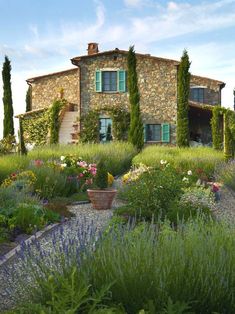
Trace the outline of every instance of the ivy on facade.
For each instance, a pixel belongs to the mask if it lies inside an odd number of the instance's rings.
[[[24,139],[25,143],[29,144],[33,144],[37,146],[44,145],[48,143],[48,133],[50,125],[49,112],[48,110],[41,110],[43,111],[33,113],[29,115],[23,116],[20,117],[20,118],[22,122],[22,126],[24,137]]]
[[[128,131],[130,123],[130,115],[128,111],[121,107],[117,107],[113,108],[107,106],[105,107],[103,106],[89,111],[88,113],[82,116],[81,121],[82,130],[80,138],[82,142],[98,143],[100,141],[99,136],[99,119],[100,115],[105,115],[109,116],[112,120],[112,126],[111,133],[109,137],[116,141],[123,141],[127,140],[128,135]]]
[[[49,110],[50,134],[50,144],[55,144],[59,143],[59,133],[61,122],[60,116],[62,108],[64,107],[66,102],[62,99],[57,99],[59,100],[55,100]]]

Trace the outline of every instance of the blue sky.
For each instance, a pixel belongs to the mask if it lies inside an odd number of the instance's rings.
[[[12,63],[12,89],[15,114],[25,112],[25,95],[27,87],[25,80],[30,77],[71,68],[70,58],[86,54],[87,42],[98,42],[100,51],[118,48],[127,50],[130,45],[135,44],[135,51],[179,60],[185,47],[188,51],[191,61],[191,73],[206,76],[227,82],[222,95],[222,104],[226,107],[233,107],[233,89],[235,85],[235,0],[196,1],[128,0],[85,0],[0,0],[0,60],[2,65],[4,55],[8,55]],[[2,83],[0,78],[0,98],[2,98]],[[3,117],[2,106],[0,106],[0,117]],[[0,120],[0,138],[3,132]]]

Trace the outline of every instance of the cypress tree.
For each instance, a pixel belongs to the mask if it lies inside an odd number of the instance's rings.
[[[3,131],[3,136],[4,138],[8,136],[9,135],[14,135],[14,131],[13,112],[12,93],[11,88],[11,66],[10,61],[7,56],[5,56],[5,60],[3,64],[2,74],[3,86],[3,102],[4,110]]]
[[[229,110],[226,110],[224,114],[224,157],[226,161],[227,161],[233,158],[234,157],[233,142],[232,134],[229,125],[230,114]]]
[[[25,98],[26,102],[26,112],[27,112],[32,110],[31,99],[31,86],[29,86],[26,94],[26,100]]]
[[[190,85],[190,74],[189,70],[190,66],[189,58],[188,54],[186,50],[184,50],[182,55],[181,60],[178,71],[177,87],[178,91],[177,108],[177,145],[180,147],[184,147],[189,146],[189,121],[188,117],[189,105],[188,105]]]
[[[130,118],[129,141],[139,150],[143,149],[144,142],[144,138],[143,125],[140,112],[140,108],[139,104],[140,98],[138,87],[138,83],[136,67],[136,57],[134,49],[134,45],[129,48],[128,57],[128,88],[129,92],[130,110]]]
[[[213,148],[217,150],[221,150],[223,146],[223,134],[222,125],[223,109],[220,108],[222,107],[216,106],[215,106],[212,111],[211,125],[212,133],[212,138]]]

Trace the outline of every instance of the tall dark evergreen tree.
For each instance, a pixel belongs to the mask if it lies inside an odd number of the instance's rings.
[[[3,102],[4,110],[3,131],[3,136],[4,138],[8,136],[9,135],[14,135],[14,131],[13,112],[12,93],[11,88],[11,66],[10,61],[7,56],[5,56],[5,60],[3,64],[2,74],[3,86]]]
[[[26,112],[30,111],[32,110],[31,99],[31,86],[29,86],[26,94]]]
[[[186,50],[184,50],[182,55],[181,60],[178,71],[178,85],[177,83],[178,88],[177,111],[177,145],[180,147],[184,147],[189,146],[189,120],[188,115],[189,107],[188,103],[189,99],[190,83],[190,74],[189,70],[190,66],[189,58],[188,54]]]
[[[24,140],[23,128],[22,124],[22,120],[20,117],[19,122],[19,129],[18,133],[19,143],[19,153],[22,155],[26,155],[27,153],[27,151]]]
[[[138,81],[136,67],[136,54],[135,56],[134,46],[129,47],[128,58],[128,88],[129,92],[130,110],[130,118],[129,141],[139,150],[143,149],[144,141],[143,123],[141,118],[139,102],[140,101],[140,97],[138,87]]]

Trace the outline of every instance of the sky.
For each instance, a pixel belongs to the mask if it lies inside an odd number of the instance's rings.
[[[14,113],[17,114],[25,112],[25,96],[27,88],[26,79],[32,77],[66,69],[72,68],[70,60],[73,57],[86,54],[87,42],[99,42],[99,50],[104,51],[116,48],[127,50],[130,45],[135,45],[135,51],[172,59],[179,60],[184,49],[188,50],[191,63],[190,72],[194,74],[214,78],[225,82],[226,86],[222,93],[222,106],[233,108],[233,89],[235,85],[235,0],[187,0],[183,1],[141,0],[32,0],[0,0],[0,67],[3,63],[5,54],[10,58],[12,69],[12,86]],[[0,139],[2,136],[3,105],[0,105]],[[2,98],[2,81],[0,76],[0,102]]]

